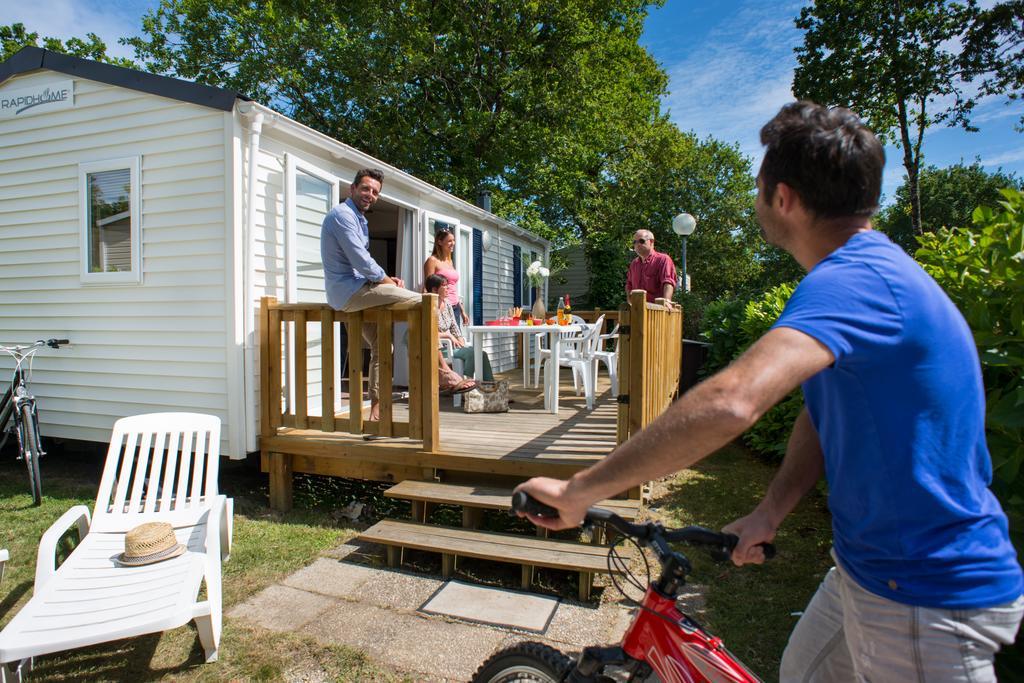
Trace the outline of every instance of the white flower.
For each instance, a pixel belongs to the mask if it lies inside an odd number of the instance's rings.
[[[549,276],[550,272],[548,268],[541,267],[539,270],[540,274],[543,278],[547,278]]]

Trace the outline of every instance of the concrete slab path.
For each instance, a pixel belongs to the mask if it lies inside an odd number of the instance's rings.
[[[543,636],[503,627],[465,622],[416,611],[443,585],[442,579],[367,565],[360,556],[365,546],[349,543],[317,559],[313,563],[231,609],[227,615],[274,631],[299,632],[326,644],[341,644],[356,648],[382,664],[408,674],[412,679],[427,681],[468,681],[480,664],[495,651],[520,640],[540,640],[573,655],[588,645],[617,642],[630,621],[632,611],[620,604],[606,600],[599,607],[562,600]]]

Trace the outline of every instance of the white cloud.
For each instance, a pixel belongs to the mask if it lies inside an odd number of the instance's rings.
[[[793,49],[802,39],[792,20],[804,3],[797,1],[767,4],[756,0],[746,0],[737,12],[724,16],[703,41],[685,52],[678,61],[664,65],[670,77],[670,93],[665,99],[665,106],[674,122],[684,130],[691,130],[701,137],[708,135],[727,142],[738,142],[742,153],[752,158],[756,167],[762,153],[758,135],[762,125],[774,115],[783,104],[793,100],[791,85],[796,60]]]
[[[23,23],[29,32],[36,32],[42,37],[55,37],[64,40],[73,37],[84,38],[88,32],[94,33],[104,40],[109,54],[113,56],[134,57],[132,49],[118,44],[119,38],[141,34],[141,17],[145,11],[158,4],[158,0],[116,0],[105,2],[94,0],[30,0],[26,2],[16,2],[5,3],[3,23]]]
[[[990,156],[982,156],[981,161],[982,165],[986,167],[999,167],[1020,162],[1024,162],[1024,147]]]

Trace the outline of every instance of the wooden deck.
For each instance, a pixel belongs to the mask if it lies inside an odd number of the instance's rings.
[[[617,407],[611,396],[608,378],[604,373],[599,374],[598,395],[594,410],[587,411],[584,398],[574,395],[570,370],[562,369],[559,415],[544,412],[540,389],[523,389],[521,370],[504,373],[500,378],[509,380],[512,402],[508,413],[467,414],[453,407],[451,398],[442,398],[439,411],[440,443],[431,451],[424,450],[422,441],[403,436],[383,437],[306,429],[281,428],[276,435],[262,441],[265,454],[280,451],[292,454],[291,471],[392,481],[457,477],[461,472],[522,478],[539,475],[565,477],[594,463],[614,449],[616,441]],[[408,403],[396,401],[393,409],[396,423],[407,419]],[[271,471],[270,457],[264,455],[264,471]]]

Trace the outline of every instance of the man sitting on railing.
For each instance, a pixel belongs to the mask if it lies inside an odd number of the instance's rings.
[[[420,301],[421,295],[405,288],[402,280],[397,277],[389,277],[369,253],[368,222],[364,215],[378,200],[383,181],[383,173],[378,169],[360,169],[350,187],[350,197],[327,213],[322,225],[321,240],[321,255],[324,268],[327,303],[336,310],[351,312],[408,301]],[[370,420],[379,420],[379,361],[377,347],[377,326],[373,323],[363,323],[362,336],[370,348],[369,389],[371,403]],[[349,390],[355,395],[360,389],[354,387]]]

